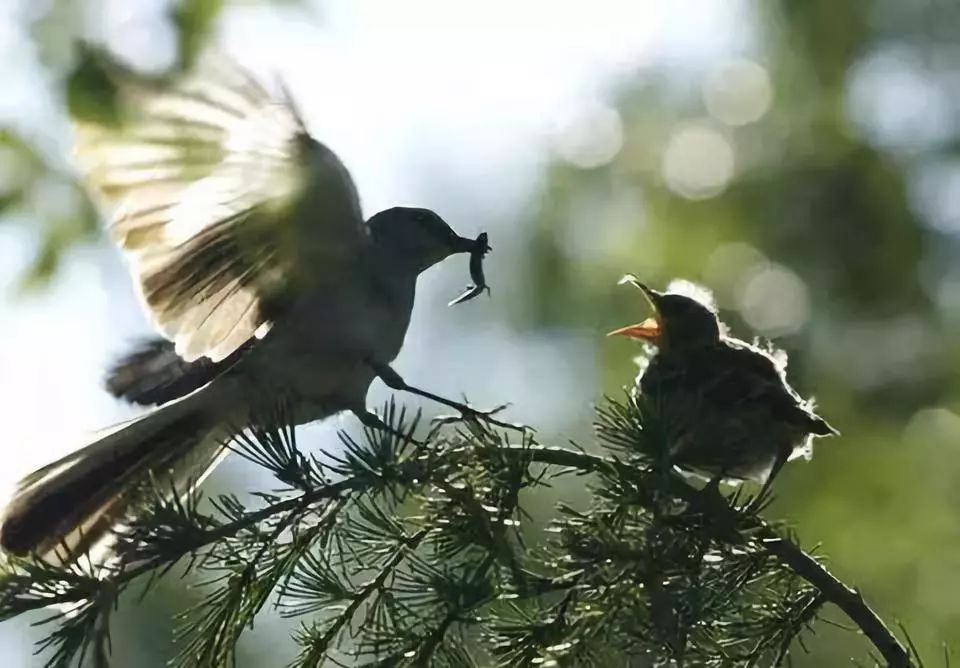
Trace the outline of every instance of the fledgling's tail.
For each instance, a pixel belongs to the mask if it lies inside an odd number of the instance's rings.
[[[103,563],[110,554],[116,527],[129,519],[143,486],[152,476],[161,489],[175,489],[182,495],[199,483],[219,462],[226,451],[224,443],[230,435],[210,391],[218,388],[207,387],[118,428],[91,444],[25,477],[0,515],[0,548],[15,555],[32,554],[52,563],[68,563],[88,554],[93,564]]]

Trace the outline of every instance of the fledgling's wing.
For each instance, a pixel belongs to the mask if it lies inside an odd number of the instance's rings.
[[[280,307],[311,286],[336,284],[367,240],[356,189],[346,169],[333,152],[311,138],[290,101],[278,101],[246,73],[219,57],[207,56],[191,73],[161,84],[124,77],[120,84],[122,122],[119,126],[77,125],[76,155],[90,185],[112,212],[112,236],[129,256],[146,305],[158,331],[175,343],[176,353],[188,362],[205,357],[216,363],[228,357],[251,338],[266,335]]]
[[[714,366],[715,372],[706,389],[716,403],[741,404],[748,402],[764,406],[777,418],[805,429],[810,433],[821,435],[832,435],[837,433],[830,425],[811,410],[811,403],[801,398],[787,381],[784,367],[768,354],[742,341],[728,339],[725,345],[716,349]]]

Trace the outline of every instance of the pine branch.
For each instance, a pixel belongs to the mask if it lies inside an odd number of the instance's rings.
[[[400,541],[396,552],[381,568],[378,574],[366,584],[346,598],[349,602],[333,622],[322,629],[317,629],[301,634],[298,641],[302,648],[301,654],[293,665],[297,667],[318,665],[320,659],[325,656],[331,645],[344,627],[351,622],[361,607],[369,598],[382,589],[389,578],[394,575],[397,568],[410,552],[416,549],[429,533],[429,529],[422,529],[414,534]]]
[[[205,598],[181,617],[179,665],[223,667],[233,664],[235,644],[272,597],[279,614],[304,620],[294,638],[300,649],[294,668],[336,665],[469,667],[484,657],[501,666],[547,665],[598,666],[659,662],[710,666],[779,664],[828,601],[848,615],[892,667],[911,666],[911,657],[861,598],[757,513],[763,504],[693,487],[661,454],[670,447],[671,431],[651,405],[634,400],[601,408],[598,433],[608,449],[600,454],[541,445],[529,430],[518,444],[480,421],[461,421],[430,429],[423,441],[412,439],[418,420],[389,403],[383,411],[388,430],[365,429],[362,440],[342,436],[343,451],[319,458],[301,454],[285,406],[265,415],[232,447],[251,462],[270,470],[285,487],[281,492],[256,494],[265,505],[250,511],[234,495],[216,498],[213,513],[200,513],[198,496],[157,491],[118,538],[121,564],[94,577],[81,567],[60,568],[27,560],[13,560],[0,585],[0,619],[54,604],[71,607],[71,615],[51,618],[58,625],[43,644],[51,654],[49,665],[66,667],[87,656],[104,666],[109,654],[109,618],[121,591],[140,578],[148,578],[144,591],[178,564],[204,577]],[[570,472],[588,479],[593,498],[589,508],[576,509],[560,504],[546,534],[531,532],[520,499]]]
[[[897,668],[911,666],[910,655],[882,620],[869,606],[859,592],[843,583],[814,558],[788,538],[782,536],[768,524],[759,518],[753,518],[752,526],[746,527],[760,542],[764,549],[777,557],[794,572],[815,587],[825,599],[840,608],[873,644],[889,666]],[[568,449],[544,447],[531,448],[520,445],[519,450],[536,462],[558,466],[583,472],[603,473],[613,477],[629,478],[636,473],[628,466],[618,461]],[[671,490],[678,497],[702,510],[724,528],[735,527],[742,521],[742,517],[717,491],[710,499],[708,490],[698,490],[678,476],[673,476]]]
[[[758,536],[768,551],[775,555],[798,575],[818,589],[825,599],[837,606],[850,618],[873,644],[890,667],[897,668],[912,666],[910,654],[858,591],[845,584],[828,571],[825,567],[790,540],[779,535],[767,525],[760,525],[758,529]]]

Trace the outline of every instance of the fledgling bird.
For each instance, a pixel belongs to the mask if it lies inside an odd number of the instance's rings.
[[[130,517],[135,490],[146,482],[184,494],[201,482],[225,455],[224,443],[249,423],[251,413],[263,414],[281,395],[291,400],[290,418],[298,425],[350,410],[367,426],[387,427],[365,407],[368,388],[377,376],[391,388],[415,392],[477,417],[480,412],[407,385],[390,365],[400,351],[410,321],[418,275],[454,253],[485,254],[486,234],[473,240],[459,236],[434,211],[397,206],[364,221],[355,185],[337,155],[310,135],[290,99],[277,99],[247,73],[222,58],[206,57],[194,71],[173,81],[154,83],[124,79],[119,91],[123,124],[77,126],[76,154],[94,193],[113,211],[111,234],[130,261],[145,307],[161,337],[138,348],[111,371],[107,388],[134,403],[160,407],[24,478],[0,517],[0,546],[10,554],[32,554],[59,564],[87,555],[96,563],[108,557],[115,528]]]
[[[629,274],[622,280],[640,289],[654,310],[654,315],[641,323],[621,328],[609,333],[648,342],[657,349],[638,379],[638,391],[652,400],[671,429],[674,441],[670,453],[676,466],[718,479],[751,479],[769,486],[786,462],[798,456],[811,456],[813,436],[835,436],[838,432],[814,412],[812,401],[802,399],[786,381],[786,359],[778,359],[771,352],[728,335],[712,306],[684,294],[656,291]]]

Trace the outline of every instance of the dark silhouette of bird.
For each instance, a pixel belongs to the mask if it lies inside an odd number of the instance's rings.
[[[111,235],[128,258],[146,310],[161,337],[141,345],[110,371],[108,389],[133,403],[160,407],[24,478],[0,516],[0,545],[9,553],[34,555],[52,562],[71,562],[85,554],[93,564],[111,559],[116,527],[130,519],[143,486],[186,494],[203,480],[227,453],[223,444],[282,397],[289,399],[288,418],[298,425],[350,410],[367,426],[390,428],[365,407],[368,388],[378,376],[391,388],[414,392],[479,418],[479,411],[407,385],[390,365],[400,351],[410,322],[418,275],[454,253],[471,253],[472,272],[480,277],[479,260],[488,249],[485,234],[474,240],[458,236],[440,216],[428,209],[395,207],[364,220],[354,182],[336,154],[311,136],[290,100],[273,97],[245,71],[213,55],[179,79],[152,82],[120,77],[121,123],[77,125],[76,155],[92,190],[112,213]]]
[[[609,333],[648,342],[657,349],[637,380],[637,391],[648,398],[663,419],[671,439],[670,454],[673,465],[716,479],[748,479],[763,483],[765,491],[789,459],[812,454],[812,437],[836,435],[837,431],[813,411],[813,401],[803,399],[786,381],[786,357],[730,336],[712,306],[686,295],[654,290],[630,275],[622,279],[640,289],[654,310],[654,315],[641,323],[621,328]]]

